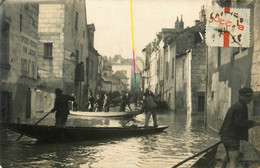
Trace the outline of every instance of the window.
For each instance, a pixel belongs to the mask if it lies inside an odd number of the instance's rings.
[[[36,74],[37,74],[36,70],[37,72],[36,65],[36,64],[33,60],[31,65],[32,67],[31,66],[32,74],[32,78],[35,79],[37,78]]]
[[[75,28],[77,31],[78,27],[78,12],[76,12],[75,19]]]
[[[174,77],[174,58],[172,58],[172,80]]]
[[[160,59],[158,59],[157,64],[157,76],[160,76]]]
[[[204,112],[205,102],[205,96],[198,96],[198,111],[200,112]]]
[[[52,43],[44,43],[44,57],[48,58],[52,58]]]
[[[27,75],[27,60],[25,59],[21,59],[21,71],[23,75]]]
[[[86,58],[86,75],[89,76],[89,58]]]
[[[0,62],[1,68],[5,68],[8,69],[10,68],[9,61],[9,41],[10,27],[9,23],[5,22],[3,24],[2,33],[1,31],[2,35],[2,39],[0,41],[1,45],[2,53],[0,56]]]
[[[21,14],[20,16],[20,32],[22,32],[23,20],[23,18]]]
[[[260,101],[254,101],[253,104],[253,115],[255,115],[260,116]]]
[[[168,81],[169,73],[169,64],[167,60],[166,65],[166,78]]]
[[[76,55],[75,57],[76,61],[76,65],[79,61],[79,51],[77,50],[75,51]]]
[[[24,6],[24,8],[27,12],[29,9],[29,4],[27,2]]]
[[[183,60],[182,71],[182,80],[184,80],[184,77],[185,73],[184,75],[185,71],[185,60]]]
[[[31,65],[31,61],[29,59],[28,61],[27,64],[28,62],[27,69],[27,76],[30,76],[31,72],[30,73]]]
[[[196,32],[194,35],[194,40],[195,44],[201,43],[202,40],[200,35],[199,32]]]
[[[221,65],[221,49],[222,48],[218,47],[218,67],[222,66]]]
[[[89,60],[89,79],[93,79],[94,69],[93,71],[94,67],[94,62],[91,60]]]

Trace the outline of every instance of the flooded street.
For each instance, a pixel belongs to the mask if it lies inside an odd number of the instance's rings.
[[[151,168],[155,167],[166,168],[171,167],[186,158],[204,149],[218,141],[218,136],[210,131],[205,129],[203,121],[203,116],[195,116],[191,119],[186,117],[186,114],[174,114],[174,112],[168,112],[163,114],[158,114],[158,124],[169,125],[169,128],[163,132],[158,134],[135,137],[127,138],[119,138],[82,142],[64,143],[60,144],[56,143],[47,144],[39,143],[33,139],[29,138],[25,136],[18,141],[14,140],[20,135],[7,130],[1,130],[0,134],[1,136],[1,152],[0,163],[2,167],[16,167],[49,167],[98,168],[108,168],[112,167],[117,168]],[[119,126],[126,121],[116,120],[89,119],[69,117],[67,125],[81,125],[84,123],[88,123],[87,125],[97,126],[101,125],[110,126]],[[132,124],[143,125],[144,121],[144,115],[142,114],[136,117],[136,121],[129,123]],[[41,124],[48,124],[47,120],[53,119],[51,115],[48,119],[43,120]],[[183,167],[188,167],[195,161],[193,160],[182,166]]]

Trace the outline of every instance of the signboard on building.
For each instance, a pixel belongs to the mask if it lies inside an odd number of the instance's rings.
[[[250,47],[250,9],[242,8],[225,8],[215,5],[211,6],[207,6],[206,9],[206,42],[208,46],[219,47]]]

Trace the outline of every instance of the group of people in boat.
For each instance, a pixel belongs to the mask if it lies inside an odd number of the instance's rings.
[[[67,118],[69,114],[69,101],[75,101],[75,97],[63,94],[61,89],[57,88],[56,90],[55,88],[55,94],[56,96],[53,109],[52,108],[51,112],[56,112],[55,116],[56,120],[55,125],[57,127],[65,127],[66,125]],[[157,126],[156,110],[157,104],[152,93],[148,89],[144,94],[143,103],[142,107],[140,111],[137,115],[142,113],[145,112],[145,127],[149,126],[148,125],[149,119],[152,114],[154,126],[157,127],[158,125]],[[109,111],[109,99],[107,94],[105,92],[104,97],[104,99],[102,99],[98,93],[97,98],[96,101],[91,93],[90,95],[89,100],[89,110],[102,111],[103,108],[105,111]],[[125,111],[125,107],[127,106],[131,109],[129,101],[129,97],[128,93],[122,95],[121,100],[122,98],[122,101],[120,105],[120,111]]]

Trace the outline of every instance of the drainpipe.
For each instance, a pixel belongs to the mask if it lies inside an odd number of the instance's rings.
[[[207,103],[208,89],[208,47],[206,43],[205,42],[206,48],[206,83],[205,98],[204,113],[204,125],[206,128],[207,124]]]
[[[208,88],[208,47],[204,38],[204,37],[200,31],[199,34],[201,38],[202,42],[204,42],[204,43],[206,47],[206,79],[205,88],[206,86],[205,93],[205,97],[204,112],[204,125],[206,128],[207,124],[207,104]]]

